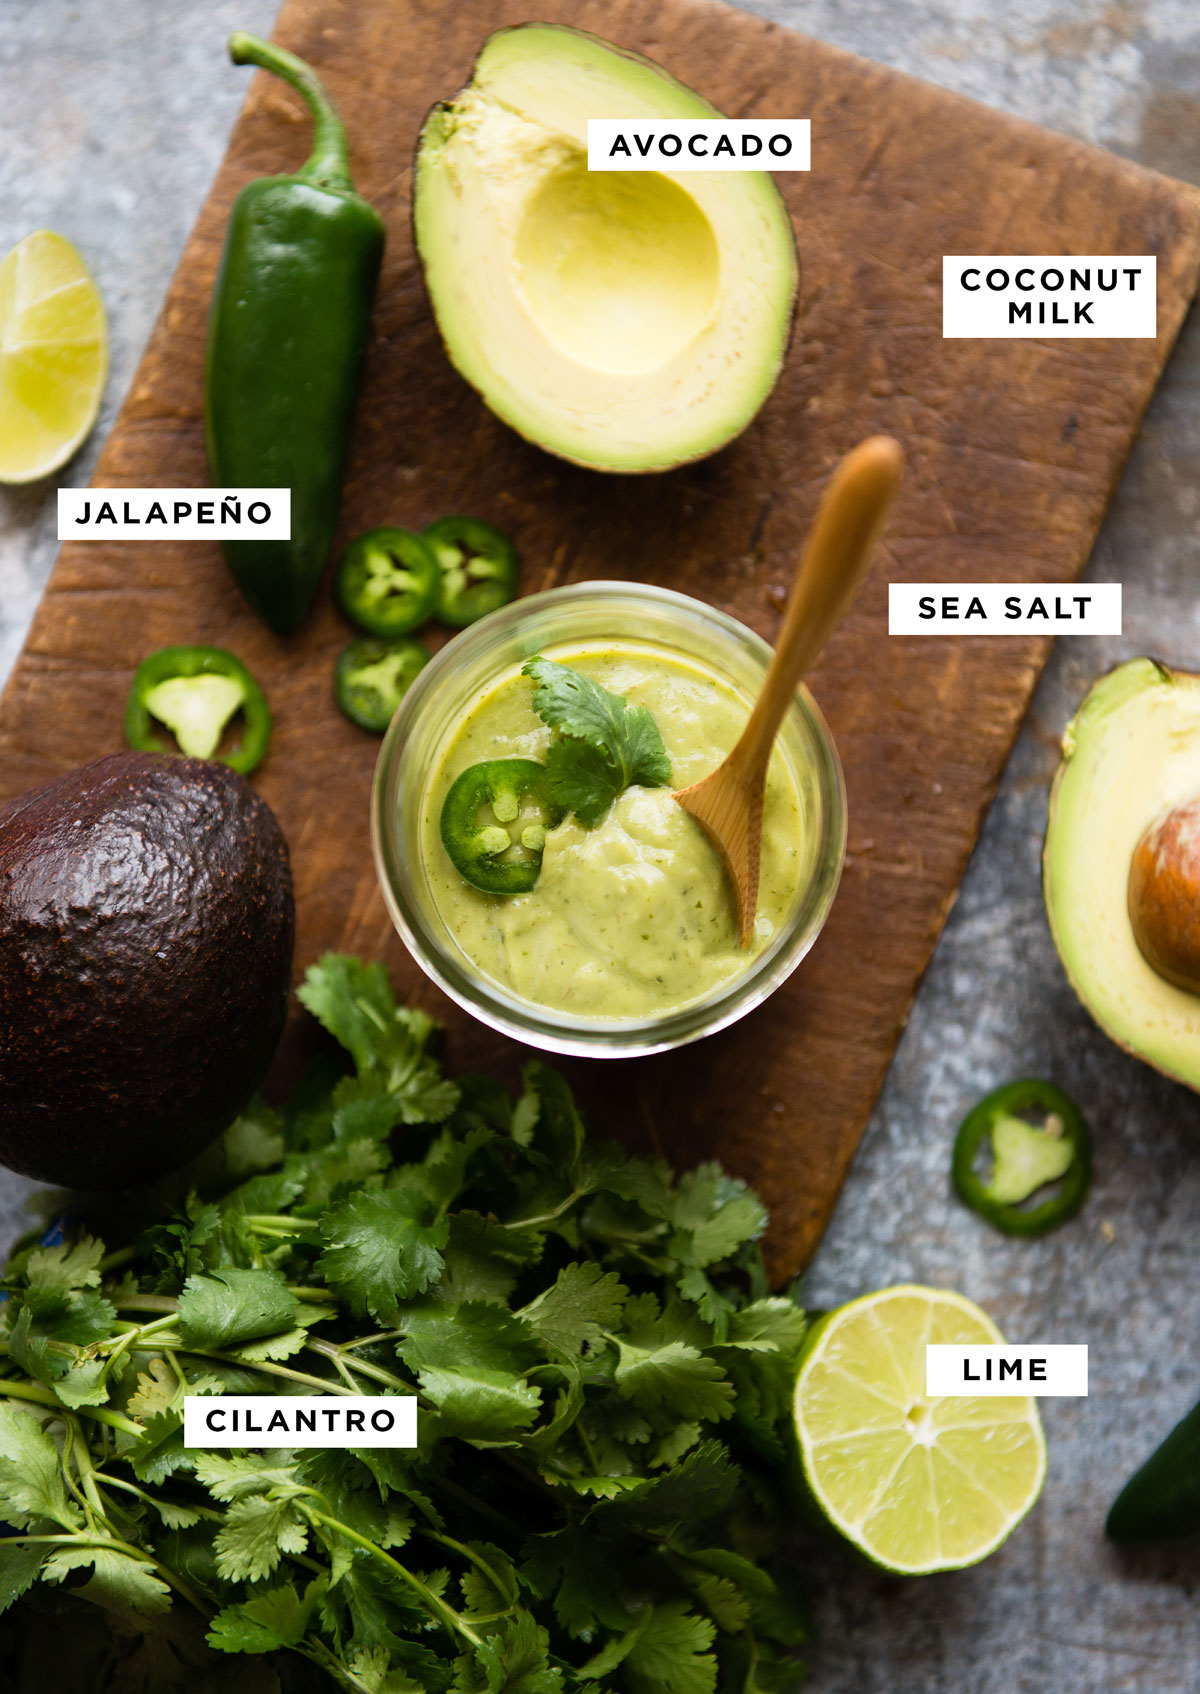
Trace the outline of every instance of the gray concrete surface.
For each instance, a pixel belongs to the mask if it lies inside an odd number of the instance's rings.
[[[1200,322],[1193,318],[1148,417],[1092,563],[1093,575],[1125,582],[1126,630],[1121,639],[1061,641],[1042,684],[837,1214],[807,1282],[818,1307],[906,1278],[957,1287],[986,1305],[1014,1340],[1086,1341],[1092,1351],[1089,1399],[1044,1402],[1051,1468],[1044,1502],[1001,1552],[977,1570],[910,1584],[885,1579],[815,1546],[803,1561],[816,1612],[811,1685],[822,1694],[1183,1694],[1200,1689],[1200,1554],[1119,1555],[1102,1540],[1103,1515],[1118,1485],[1200,1394],[1200,1283],[1195,1221],[1200,1200],[1200,1101],[1117,1052],[1094,1028],[1067,988],[1047,934],[1039,891],[1038,856],[1058,733],[1089,680],[1115,659],[1145,650],[1196,667],[1200,651],[1196,518],[1200,500]],[[71,235],[93,266],[111,312],[113,370],[100,428],[63,480],[82,483],[127,385],[176,258],[221,152],[245,85],[221,51],[229,27],[268,28],[273,0],[0,0],[0,252],[39,224]],[[1200,10],[1188,0],[757,0],[753,8],[795,27],[1200,183]],[[985,1088],[1024,1073],[1052,1075],[1085,1105],[1096,1136],[1096,1188],[1080,1219],[1042,1242],[1004,1242],[963,1210],[947,1191],[948,1145],[961,1114]],[[14,657],[55,551],[51,490],[0,493],[0,675]],[[11,1233],[23,1186],[0,1177],[0,1232]]]

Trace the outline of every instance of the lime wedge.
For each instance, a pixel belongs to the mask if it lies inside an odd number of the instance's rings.
[[[957,1293],[903,1284],[861,1298],[817,1321],[808,1337],[795,1393],[795,1415],[805,1479],[820,1513],[833,1528],[873,1562],[895,1573],[918,1574],[959,1568],[981,1560],[999,1546],[1038,1498],[1046,1475],[1046,1447],[1035,1400],[1030,1397],[930,1397],[925,1394],[925,1348],[928,1343],[1001,1343],[1004,1338],[982,1310]]]
[[[107,372],[107,336],[103,305],[95,285],[76,249],[61,236],[42,229],[27,236],[0,261],[0,483],[25,483],[47,475],[66,463],[88,434],[97,416]]]

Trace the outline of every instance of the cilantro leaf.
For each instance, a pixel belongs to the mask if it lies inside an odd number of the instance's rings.
[[[278,1114],[256,1096],[243,1112],[223,1134],[220,1145],[230,1175],[241,1178],[268,1170],[282,1158],[285,1144],[281,1121]]]
[[[177,1377],[165,1358],[155,1357],[150,1360],[148,1371],[138,1373],[135,1392],[129,1398],[125,1409],[135,1418],[148,1418],[181,1406],[183,1390]]]
[[[445,1266],[442,1278],[430,1294],[452,1306],[471,1299],[495,1302],[506,1300],[517,1279],[517,1268],[538,1259],[542,1249],[542,1238],[535,1231],[513,1230],[468,1208],[450,1216],[450,1235],[444,1254]]]
[[[563,1686],[561,1669],[550,1664],[548,1632],[525,1610],[518,1610],[487,1635],[472,1655],[462,1657],[456,1663],[454,1694],[559,1694]]]
[[[190,1455],[183,1445],[183,1421],[180,1411],[169,1410],[150,1417],[145,1423],[145,1435],[129,1455],[135,1476],[143,1483],[160,1484],[174,1471],[191,1463]]]
[[[516,1570],[507,1555],[495,1544],[475,1542],[466,1545],[478,1562],[469,1566],[459,1580],[467,1615],[485,1617],[509,1610],[517,1606],[520,1590]]]
[[[273,1271],[228,1267],[206,1275],[190,1275],[178,1300],[179,1329],[186,1346],[202,1351],[220,1351],[237,1344],[288,1331],[294,1327],[298,1302],[281,1275]]]
[[[410,1677],[405,1669],[392,1669],[390,1662],[390,1655],[385,1647],[375,1646],[356,1653],[350,1660],[350,1668],[359,1686],[371,1694],[425,1694],[427,1684]]]
[[[95,1290],[69,1290],[59,1287],[26,1289],[20,1319],[13,1327],[14,1337],[20,1331],[22,1340],[53,1341],[81,1347],[110,1336],[116,1313],[111,1303]]]
[[[170,1590],[149,1563],[114,1547],[93,1546],[64,1547],[55,1551],[43,1566],[42,1576],[45,1581],[59,1582],[76,1569],[92,1566],[95,1574],[73,1593],[77,1596],[123,1615],[150,1616],[165,1612],[171,1607]]]
[[[527,661],[522,673],[534,679],[533,707],[559,737],[551,743],[546,759],[552,797],[589,828],[599,822],[615,798],[631,785],[658,787],[671,782],[671,766],[655,720],[645,706],[632,706],[575,668],[541,657]]]
[[[754,1351],[778,1352],[789,1358],[797,1357],[807,1329],[807,1320],[804,1312],[789,1299],[776,1297],[757,1300],[731,1316],[724,1344]]]
[[[723,1630],[731,1634],[737,1634],[745,1627],[750,1618],[751,1604],[741,1590],[728,1578],[707,1574],[698,1578],[693,1585],[698,1599],[715,1623]]]
[[[677,1184],[671,1216],[675,1227],[670,1249],[684,1265],[702,1269],[734,1254],[745,1243],[758,1239],[766,1228],[767,1214],[760,1200],[744,1182],[726,1175],[717,1164],[706,1163],[684,1174]]]
[[[127,1357],[119,1360],[114,1370],[106,1371],[105,1360],[98,1358],[73,1360],[65,1374],[54,1382],[54,1390],[60,1402],[71,1409],[102,1404],[108,1399],[110,1383],[117,1373],[123,1372],[128,1363]]]
[[[349,956],[329,953],[309,969],[297,995],[303,1004],[351,1054],[360,1076],[375,1070],[383,1076],[401,1122],[412,1124],[444,1121],[454,1109],[460,1096],[457,1086],[442,1077],[439,1067],[426,1050],[436,1027],[432,1019],[418,1009],[397,1007],[385,969],[378,961],[367,966]]]
[[[449,1226],[445,1219],[431,1220],[432,1207],[424,1195],[406,1188],[357,1192],[328,1210],[321,1219],[320,1234],[327,1245],[316,1266],[359,1316],[370,1312],[381,1324],[394,1325],[399,1318],[400,1302],[424,1291],[440,1275],[443,1265],[441,1250],[449,1239]]]
[[[219,1574],[227,1581],[257,1581],[273,1573],[283,1555],[304,1553],[309,1528],[291,1500],[279,1500],[257,1495],[234,1501],[228,1508],[214,1542]]]
[[[471,1300],[452,1310],[438,1307],[409,1313],[404,1320],[408,1333],[396,1350],[413,1371],[431,1368],[462,1370],[481,1368],[518,1375],[543,1361],[543,1354],[526,1326],[503,1305]]]
[[[33,1415],[5,1401],[0,1401],[0,1517],[20,1528],[29,1529],[37,1520],[47,1518],[67,1529],[74,1529],[80,1521],[80,1511],[68,1500],[58,1448]]]
[[[271,1492],[276,1498],[293,1497],[304,1490],[297,1480],[290,1463],[267,1465],[261,1454],[243,1455],[213,1451],[201,1451],[196,1456],[193,1467],[197,1478],[216,1499],[225,1502],[236,1501]]]
[[[360,1074],[370,1069],[383,1055],[397,1009],[387,972],[379,961],[366,965],[350,956],[328,953],[310,967],[297,993],[301,1003],[351,1055]]]
[[[288,1583],[254,1594],[242,1604],[225,1607],[214,1619],[207,1638],[211,1646],[226,1652],[264,1653],[283,1647],[295,1646],[303,1639],[318,1599],[326,1587],[326,1579],[320,1576],[309,1583],[302,1598],[293,1583]]]
[[[682,1418],[710,1421],[729,1417],[733,1412],[734,1390],[720,1364],[695,1348],[677,1340],[652,1349],[641,1348],[621,1339],[615,1379],[619,1393],[648,1410],[661,1408]]]
[[[35,1247],[29,1252],[25,1270],[25,1276],[30,1289],[53,1287],[71,1290],[98,1286],[100,1282],[99,1264],[105,1253],[104,1242],[85,1235],[72,1245],[65,1243],[48,1247]]]
[[[37,1580],[47,1555],[47,1548],[41,1545],[17,1544],[0,1540],[0,1613],[7,1611]]]
[[[571,1524],[552,1534],[534,1536],[527,1542],[520,1576],[537,1596],[552,1600],[554,1614],[562,1628],[575,1637],[590,1636],[598,1625],[623,1631],[628,1627],[631,1615],[619,1597],[621,1566],[619,1544]]]
[[[625,1661],[625,1673],[632,1694],[713,1694],[717,1677],[717,1660],[709,1650],[716,1631],[713,1623],[690,1612],[685,1600],[668,1600],[650,1608],[650,1614],[636,1634]]]
[[[565,1180],[572,1178],[577,1168],[585,1140],[585,1128],[570,1089],[561,1074],[536,1060],[522,1068],[526,1094],[518,1109],[525,1107],[533,1118],[527,1146]]]
[[[738,1474],[723,1443],[712,1438],[691,1451],[679,1464],[658,1476],[638,1483],[635,1487],[596,1508],[596,1524],[611,1530],[634,1530],[660,1533],[673,1531],[685,1522],[702,1523],[728,1506],[737,1488]]]
[[[619,1322],[627,1291],[614,1271],[605,1272],[593,1261],[569,1263],[560,1273],[556,1281],[522,1310],[521,1317],[536,1333],[551,1353],[567,1359],[576,1359],[586,1346],[593,1346]]]
[[[409,1318],[409,1334],[397,1349],[406,1365],[417,1374],[423,1391],[440,1411],[444,1427],[469,1440],[503,1440],[528,1427],[541,1404],[540,1392],[529,1384],[523,1374],[543,1357],[526,1327],[503,1306],[470,1301],[453,1310],[438,1308]]]

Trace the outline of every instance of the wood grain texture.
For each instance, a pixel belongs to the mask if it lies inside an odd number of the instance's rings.
[[[683,1162],[713,1155],[757,1183],[772,1206],[772,1266],[782,1276],[804,1263],[829,1216],[1047,650],[1046,639],[890,639],[885,632],[888,580],[1061,580],[1081,571],[1123,459],[1194,290],[1200,265],[1200,196],[1192,189],[706,0],[543,0],[535,15],[588,28],[659,59],[732,116],[811,116],[815,169],[779,179],[796,224],[803,272],[796,336],[778,389],[744,437],[713,459],[661,477],[614,479],[565,465],[526,445],[491,416],[443,358],[409,232],[412,147],[425,109],[466,82],[477,46],[491,29],[529,16],[515,0],[287,0],[277,36],[320,68],[350,127],[358,185],[384,212],[389,241],[342,516],[341,538],[385,521],[418,527],[449,511],[472,511],[510,529],[525,556],[525,589],[599,577],[640,577],[712,599],[770,638],[823,481],[843,450],[875,431],[896,435],[908,454],[908,473],[879,564],[811,680],[847,770],[851,832],[845,881],[826,931],[793,981],[744,1023],[700,1045],[660,1059],[569,1065],[598,1130],[657,1146]],[[514,1069],[521,1052],[455,1011],[417,972],[392,932],[373,878],[366,807],[376,743],[342,721],[330,699],[331,664],[347,634],[325,596],[300,636],[281,642],[247,614],[212,544],[65,545],[0,710],[0,799],[116,746],[130,672],[147,651],[172,641],[229,645],[261,678],[277,714],[275,744],[258,780],[291,842],[299,905],[298,972],[330,945],[384,958],[403,990],[447,1020],[450,1063]],[[308,128],[298,103],[276,82],[258,77],[94,480],[101,485],[203,485],[202,368],[207,305],[231,199],[249,176],[293,168],[307,154]],[[1156,253],[1159,279],[1158,341],[942,342],[940,328],[941,255],[968,252]],[[292,1068],[311,1034],[296,1023],[279,1064]]]

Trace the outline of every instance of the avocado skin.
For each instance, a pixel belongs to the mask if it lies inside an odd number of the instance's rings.
[[[288,851],[273,812],[246,780],[220,763],[121,752],[86,765],[0,808],[0,1161],[27,1176],[69,1187],[104,1190],[134,1186],[171,1170],[198,1152],[241,1111],[261,1082],[281,1034],[287,1008],[294,937],[294,903]]]

